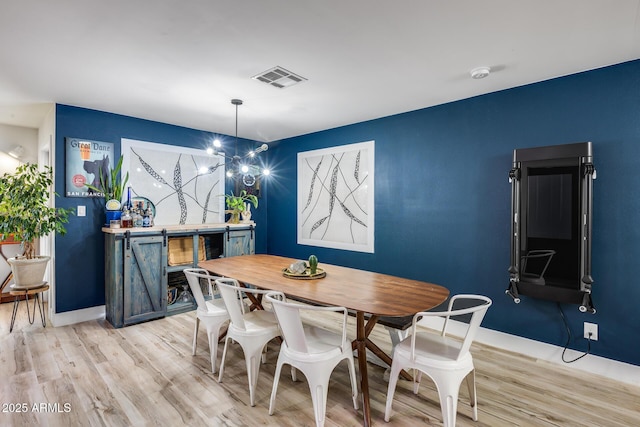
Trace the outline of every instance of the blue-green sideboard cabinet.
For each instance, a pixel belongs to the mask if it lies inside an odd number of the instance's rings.
[[[168,283],[171,275],[181,281],[183,289],[187,288],[182,269],[197,266],[199,260],[221,257],[237,256],[255,253],[255,223],[247,224],[215,224],[172,226],[159,226],[147,228],[114,229],[103,228],[105,239],[105,293],[106,319],[117,328],[195,309],[195,302],[168,302]],[[176,255],[172,239],[193,245],[187,252]],[[169,247],[173,247],[174,260],[186,254],[187,258],[179,261],[177,265],[170,265]]]

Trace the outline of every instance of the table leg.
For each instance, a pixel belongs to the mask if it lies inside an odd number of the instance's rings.
[[[35,294],[35,302],[38,302],[38,306],[41,318],[43,328],[44,327],[46,327],[46,316],[44,308],[44,301],[42,297],[39,297],[39,294]],[[35,321],[35,309],[34,307],[34,311],[33,315]]]
[[[11,333],[14,326],[16,316],[20,302],[20,298],[17,296],[15,296],[14,299],[14,303],[11,321],[10,328],[10,333]],[[28,310],[28,305],[27,308]]]
[[[364,312],[358,311],[356,315],[357,325],[357,331],[356,346],[358,353],[357,353],[359,368],[363,406],[364,426],[371,426],[371,412],[369,395],[366,350],[366,336]]]
[[[264,309],[261,303],[262,301],[262,295],[256,296],[255,294],[247,293],[247,297],[248,297],[252,304],[249,308],[251,311],[256,310],[262,310]],[[243,282],[238,282],[241,287],[243,287],[247,288],[248,286]]]
[[[378,316],[372,314],[364,327],[364,335],[365,347],[369,349],[370,351],[384,362],[390,367],[392,363],[392,358],[378,347],[375,343],[368,338],[369,335],[377,322]],[[409,373],[404,370],[400,370],[400,376],[407,380],[413,381],[413,377]],[[352,349],[357,349],[357,340],[352,343]]]

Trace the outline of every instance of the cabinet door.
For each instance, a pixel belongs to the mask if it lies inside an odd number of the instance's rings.
[[[227,257],[253,254],[255,253],[254,230],[250,229],[251,230],[238,230],[228,231],[227,234],[225,246],[225,256]]]
[[[124,241],[124,282],[123,286],[124,310],[124,324],[127,325],[164,316],[166,312],[167,296],[167,275],[166,271],[167,255],[166,241],[163,236],[152,236],[148,237],[135,237]]]

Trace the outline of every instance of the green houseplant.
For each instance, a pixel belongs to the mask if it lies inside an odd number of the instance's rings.
[[[36,164],[25,163],[19,166],[13,174],[6,173],[0,177],[0,241],[12,236],[15,241],[21,242],[23,250],[23,255],[9,259],[16,284],[21,287],[38,286],[42,281],[49,257],[36,255],[35,239],[46,236],[53,232],[63,235],[67,232],[63,224],[68,223],[68,216],[73,213],[73,209],[55,208],[49,206],[49,194],[53,181],[53,172],[51,167],[47,166],[41,172]]]
[[[100,186],[99,188],[89,184],[84,184],[89,188],[94,191],[104,194],[105,205],[110,200],[117,200],[118,202],[122,202],[125,187],[128,181],[129,176],[128,171],[123,181],[120,178],[120,172],[123,160],[123,156],[120,156],[117,165],[109,172],[105,181],[105,176],[102,172],[102,170],[99,171],[99,178]]]
[[[227,222],[234,224],[239,223],[240,214],[247,208],[247,204],[251,203],[256,209],[258,205],[258,198],[254,195],[248,194],[246,190],[242,190],[238,196],[234,195],[233,192],[225,194],[225,198],[227,209],[225,212],[231,214],[231,219]]]

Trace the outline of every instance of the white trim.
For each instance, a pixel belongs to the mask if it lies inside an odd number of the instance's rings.
[[[93,307],[55,314],[50,317],[50,323],[55,327],[65,326],[83,322],[105,318],[105,305]]]

